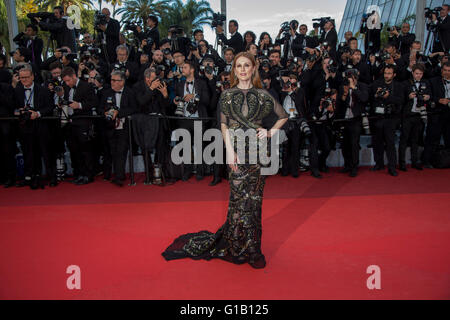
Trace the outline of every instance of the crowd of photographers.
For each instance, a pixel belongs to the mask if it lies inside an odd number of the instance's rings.
[[[202,129],[219,128],[217,106],[219,95],[230,87],[230,73],[234,56],[244,50],[255,56],[263,85],[282,105],[291,118],[282,129],[286,136],[281,146],[282,165],[279,174],[298,177],[306,154],[311,175],[318,179],[328,170],[327,159],[332,149],[341,148],[344,161],[342,172],[354,177],[358,174],[361,134],[371,135],[375,166],[372,170],[384,170],[386,152],[388,174],[398,176],[397,168],[406,172],[406,149],[410,146],[412,169],[433,168],[442,136],[446,147],[450,149],[450,67],[448,45],[449,27],[448,6],[444,5],[433,17],[432,23],[439,34],[429,55],[422,54],[423,44],[415,39],[407,22],[399,28],[391,28],[388,45],[375,51],[372,42],[366,55],[358,47],[358,41],[351,32],[345,33],[345,42],[339,43],[334,21],[328,18],[318,19],[311,37],[307,26],[294,20],[283,24],[275,40],[265,31],[258,37],[250,30],[241,35],[238,21],[229,21],[229,39],[224,34],[224,16],[215,13],[212,26],[216,29],[218,44],[224,48],[223,57],[204,39],[202,30],[195,30],[190,40],[179,26],[170,26],[168,38],[160,39],[157,17],[149,16],[144,27],[127,22],[122,29],[132,35],[126,38],[121,32],[120,23],[105,9],[95,17],[96,35],[83,34],[82,41],[77,43],[77,33],[68,26],[61,7],[56,7],[53,14],[30,14],[32,22],[14,39],[19,48],[12,53],[13,67],[9,69],[6,55],[0,55],[0,135],[2,156],[0,161],[1,181],[5,186],[29,186],[34,189],[57,185],[67,174],[63,155],[69,150],[74,183],[80,185],[91,183],[97,175],[120,186],[124,186],[127,156],[129,150],[144,157],[147,184],[164,184],[165,180],[188,180],[194,173],[199,181],[206,175],[213,174],[212,187],[226,177],[227,165],[187,164],[175,165],[170,158],[173,129],[184,128],[193,134],[195,119],[201,119]],[[56,46],[52,56],[42,61],[43,40],[38,37],[39,28],[50,31]],[[23,178],[18,179],[16,164],[17,142],[19,140],[24,160]],[[268,130],[277,119],[275,113],[263,120]],[[400,133],[399,147],[396,151],[396,131]],[[47,179],[42,178],[43,163]],[[423,152],[419,155],[419,146],[423,146]]]

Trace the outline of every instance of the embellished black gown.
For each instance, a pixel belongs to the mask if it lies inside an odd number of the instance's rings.
[[[265,258],[261,251],[261,238],[262,234],[261,215],[262,202],[266,176],[260,174],[261,168],[265,166],[259,162],[250,165],[250,153],[255,151],[248,139],[240,143],[245,143],[246,157],[245,163],[239,164],[237,172],[229,171],[230,198],[226,222],[214,233],[207,231],[202,231],[180,235],[162,254],[166,260],[186,258],[210,260],[214,258],[219,258],[237,264],[249,263],[253,268],[265,268]],[[279,119],[288,118],[288,115],[280,104],[265,90],[252,88],[245,90],[237,88],[233,88],[223,92],[219,100],[221,122],[229,127],[231,136],[233,130],[241,129],[245,131],[249,129],[256,129],[262,127],[262,119],[274,111]],[[235,153],[239,150],[234,145]],[[270,153],[266,144],[265,149]]]

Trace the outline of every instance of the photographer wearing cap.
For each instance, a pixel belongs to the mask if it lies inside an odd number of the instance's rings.
[[[341,171],[341,173],[348,173],[352,177],[356,177],[359,163],[359,156],[362,114],[365,114],[365,110],[367,103],[369,100],[369,87],[364,83],[359,81],[359,71],[355,69],[350,69],[345,72],[343,84],[339,87],[336,106],[336,119],[345,119],[346,121],[342,123],[343,131],[342,152],[344,160],[344,167]]]
[[[396,166],[397,162],[395,142],[395,134],[399,121],[396,116],[400,115],[404,99],[404,89],[401,83],[395,80],[397,67],[393,65],[386,65],[383,70],[384,77],[372,83],[370,90],[371,111],[372,115],[380,117],[374,121],[373,124],[374,133],[373,138],[373,152],[376,165],[372,169],[372,171],[384,170],[384,151],[386,151],[388,162],[388,171],[391,176],[397,176]]]

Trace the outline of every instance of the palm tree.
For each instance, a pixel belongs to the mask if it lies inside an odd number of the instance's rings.
[[[171,0],[133,0],[129,1],[126,1],[124,6],[120,8],[115,12],[122,15],[121,21],[137,21],[140,25],[145,25],[146,19],[149,15],[154,15],[161,18],[166,14],[170,4]]]
[[[213,11],[210,6],[209,2],[203,1],[188,0],[185,4],[180,0],[175,0],[162,21],[160,25],[160,32],[163,36],[167,35],[167,31],[170,25],[177,25],[183,28],[185,32],[190,37],[193,31],[194,30],[200,28],[204,25],[211,25]]]
[[[64,8],[64,12],[70,5],[75,5],[79,7],[80,9],[84,9],[89,8],[90,10],[93,6],[93,5],[91,0],[37,0],[37,5],[41,8],[47,11],[51,11],[55,6],[61,6]]]

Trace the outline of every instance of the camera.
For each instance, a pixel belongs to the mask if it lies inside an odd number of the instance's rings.
[[[50,22],[52,22],[56,20],[54,13],[50,12],[38,12],[34,13],[28,13],[27,16],[30,20],[32,24],[38,24],[35,18],[39,18],[43,21]]]
[[[135,22],[127,21],[124,26],[124,30],[129,31],[133,31],[131,32],[136,33],[138,32],[137,29],[137,24]]]
[[[269,59],[265,56],[261,56],[263,57],[260,57],[260,64],[262,68],[269,68],[270,70],[271,64],[271,63]]]
[[[391,26],[393,27],[388,27],[387,30],[389,32],[391,32],[395,30],[398,32],[402,31],[401,30],[401,27],[395,26]]]
[[[426,83],[420,81],[419,88],[416,87],[416,85],[412,85],[412,91],[416,93],[417,101],[417,105],[416,107],[419,111],[421,117],[424,123],[428,122],[427,121],[427,112],[426,107],[425,96],[427,88]]]
[[[115,71],[119,71],[125,73],[126,73],[127,69],[125,65],[123,64],[117,63],[113,65],[113,70]]]
[[[20,110],[19,116],[19,120],[22,121],[26,121],[31,120],[31,111],[32,109],[30,105],[26,105],[22,110]]]
[[[114,111],[118,110],[116,106],[114,105],[114,101],[112,96],[108,97],[107,98],[107,102],[106,100],[108,110],[105,116],[106,120],[109,121],[113,121],[114,113]]]
[[[200,66],[200,73],[204,74],[207,75],[205,74],[212,75],[216,75],[215,69],[217,69],[218,68],[214,68],[209,65],[203,66],[204,65]]]
[[[338,69],[337,63],[336,65],[334,61],[335,60],[330,59],[327,66],[328,71],[333,74],[336,73],[337,73]]]
[[[216,87],[221,88],[222,86],[224,90],[225,90],[229,89],[231,84],[230,85],[230,81],[217,81],[216,83]]]
[[[166,49],[162,49],[164,50],[162,51],[164,55],[170,55],[171,54],[171,50],[168,48],[164,48]]]
[[[440,16],[440,12],[442,9],[442,7],[436,7],[433,9],[427,7],[423,10],[425,10],[425,14],[424,12],[425,18],[432,20],[431,19],[433,14],[437,16],[438,20]]]
[[[310,54],[309,53],[306,59],[307,61],[311,62],[315,62],[317,61],[319,57],[316,53],[314,50],[314,53]]]
[[[359,75],[359,71],[358,70],[353,68],[349,68],[343,72],[343,85],[345,86],[349,86],[350,84],[350,83],[349,79],[351,78],[358,79]]]
[[[387,93],[391,93],[390,92],[389,88],[384,87],[379,89],[382,89],[376,92],[378,93],[375,94],[375,98],[380,99],[382,99]]]
[[[176,97],[175,100],[176,105],[177,103],[177,107],[175,113],[176,116],[180,116],[182,117],[184,116],[184,112],[185,104],[182,98],[180,97]]]
[[[362,119],[362,125],[364,132],[365,135],[371,135],[370,126],[368,116],[369,115],[365,112],[364,111],[361,115]]]
[[[212,28],[214,28],[218,26],[223,26],[223,25],[226,20],[226,15],[222,14],[218,12],[217,13],[213,13],[213,18],[211,24]]]
[[[322,18],[318,18],[312,19],[313,22],[316,21],[318,21],[318,23],[313,23],[313,26],[314,29],[318,28],[323,29],[326,23],[332,21],[330,22],[334,22],[335,21],[330,18],[332,17],[320,17]]]
[[[179,36],[182,36],[184,32],[183,28],[177,25],[172,25],[168,27],[168,32],[171,36],[171,37],[175,39],[176,38]]]
[[[49,82],[49,84],[52,84],[55,92],[62,92],[63,90],[63,86],[62,88],[63,82],[61,78],[62,77],[57,77],[59,78],[52,78]]]
[[[198,94],[195,94],[195,96],[193,100],[188,102],[186,106],[186,111],[187,111],[191,114],[193,114],[197,112],[198,108],[198,104],[200,100],[200,98]]]
[[[299,126],[300,130],[300,131],[305,137],[309,138],[311,135],[311,130],[306,120],[307,119],[301,118],[297,120],[297,125]]]
[[[101,25],[105,25],[109,22],[107,22],[107,17],[106,15],[101,13],[100,11],[96,11],[94,15],[94,25],[96,30],[99,31],[103,31],[98,27]]]

